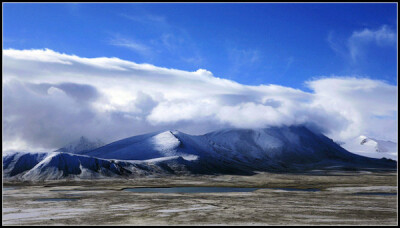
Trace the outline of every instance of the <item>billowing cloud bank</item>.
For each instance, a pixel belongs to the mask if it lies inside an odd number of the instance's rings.
[[[125,137],[165,129],[176,129],[187,133],[198,134],[225,127],[246,127],[255,128],[277,125],[306,124],[319,129],[337,141],[364,134],[379,138],[397,141],[397,87],[380,81],[363,78],[345,77],[333,77],[318,79],[306,82],[311,92],[275,85],[248,86],[213,76],[211,72],[202,69],[192,72],[162,68],[147,64],[138,64],[116,58],[86,58],[58,53],[51,50],[19,50],[9,49],[3,51],[3,149],[56,148],[83,135],[109,142]]]

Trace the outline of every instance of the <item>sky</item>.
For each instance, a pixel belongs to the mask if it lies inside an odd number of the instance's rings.
[[[3,3],[3,140],[3,149],[41,148],[57,148],[82,135],[108,142],[137,134],[166,129],[177,129],[187,133],[200,134],[223,127],[264,127],[272,125],[306,124],[321,131],[335,140],[343,140],[363,134],[397,142],[397,4],[357,3],[350,4],[238,3],[179,3],[83,4],[67,3],[63,4]]]

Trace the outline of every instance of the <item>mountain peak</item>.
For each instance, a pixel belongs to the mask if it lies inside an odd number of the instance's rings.
[[[59,152],[78,153],[78,154],[81,153],[86,152],[90,150],[98,148],[106,144],[103,143],[103,142],[98,139],[94,141],[89,140],[87,137],[83,136],[82,135],[79,139],[69,143],[66,145],[56,150],[55,152]]]
[[[387,141],[373,138],[365,135],[360,135],[360,136],[347,140],[344,144],[340,145],[347,150],[351,152],[366,156],[377,158],[381,158],[386,156],[392,159],[397,160],[397,143],[391,141]]]

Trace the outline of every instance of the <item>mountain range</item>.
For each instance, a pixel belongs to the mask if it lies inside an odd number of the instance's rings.
[[[84,145],[80,151],[73,146],[61,148],[55,152],[16,152],[3,155],[3,177],[8,179],[27,180],[43,180],[69,178],[98,178],[121,177],[132,178],[137,176],[175,174],[241,174],[249,175],[259,171],[278,172],[304,172],[314,170],[396,169],[397,165],[396,161],[384,158],[380,159],[366,157],[349,152],[329,138],[304,126],[284,126],[255,129],[224,129],[197,136],[187,134],[177,131],[163,131],[130,137],[95,148],[90,147],[96,144],[86,143],[84,139],[80,139]]]

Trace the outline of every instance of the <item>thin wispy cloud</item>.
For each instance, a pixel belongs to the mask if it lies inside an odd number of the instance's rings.
[[[142,23],[146,24],[159,25],[157,26],[162,25],[167,27],[171,27],[170,26],[165,17],[158,15],[151,14],[147,13],[144,13],[139,15],[125,14],[118,14],[122,17],[133,21]]]
[[[259,50],[250,48],[240,48],[229,46],[231,47],[227,47],[228,58],[230,61],[230,70],[228,74],[228,75],[233,76],[231,75],[236,75],[243,71],[243,68],[249,68],[253,67],[258,64],[261,60],[261,53]]]
[[[109,40],[109,44],[112,45],[127,48],[136,52],[142,55],[147,56],[151,55],[152,53],[152,48],[146,45],[133,40],[119,37],[117,37]]]
[[[282,74],[283,77],[288,71],[292,65],[295,60],[296,59],[292,56],[288,58],[287,57],[287,62]]]
[[[328,42],[330,48],[337,54],[342,57],[347,58],[349,57],[347,46],[340,40],[338,40],[337,36],[334,31],[330,31],[328,34],[326,41]]]
[[[353,32],[347,43],[348,44],[349,52],[353,61],[357,61],[358,58],[364,53],[364,49],[368,48],[369,45],[375,45],[379,47],[390,47],[396,48],[397,36],[395,32],[387,26],[383,25],[378,29],[374,30],[366,28],[362,30]]]
[[[163,59],[168,58],[177,62],[182,61],[191,64],[196,67],[203,63],[204,63],[204,57],[202,57],[201,52],[196,43],[191,36],[186,30],[171,23],[166,17],[145,12],[137,13],[135,14],[117,14],[121,17],[128,20],[137,25],[138,24],[146,27],[143,29],[150,29],[151,36],[147,39],[142,39],[140,43],[136,41],[124,39],[119,39],[114,43],[120,46],[130,48],[133,50],[143,53],[151,51],[153,59],[161,58]]]
[[[356,62],[361,58],[365,57],[368,53],[368,49],[375,47],[382,48],[387,48],[387,47],[395,49],[397,41],[397,33],[387,25],[383,25],[377,29],[364,28],[364,29],[353,31],[351,35],[344,39],[338,39],[337,35],[335,35],[334,31],[330,31],[327,38],[327,41],[330,46],[330,48],[343,57],[349,59],[349,61]]]
[[[185,62],[190,63],[197,66],[197,67],[201,65],[202,64],[204,64],[205,60],[201,56],[197,54],[198,55],[196,55],[192,57],[181,57],[181,60]]]

